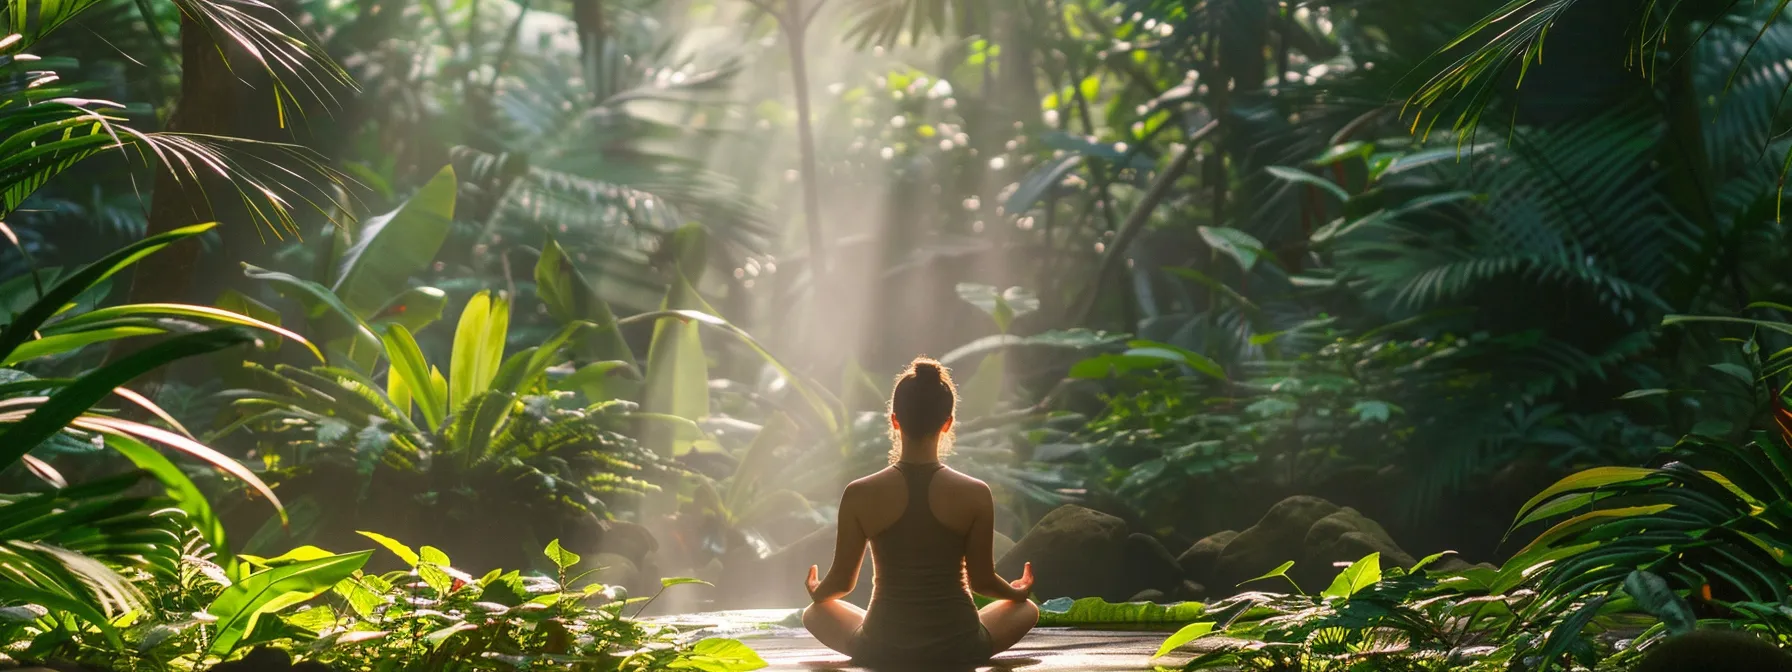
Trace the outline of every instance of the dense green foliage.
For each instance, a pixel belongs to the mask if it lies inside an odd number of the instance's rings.
[[[1790,636],[1792,283],[1783,191],[1792,30],[1774,3],[1052,0],[410,2],[7,0],[0,10],[0,293],[0,479],[0,622],[16,659],[63,657],[135,669],[194,669],[264,644],[347,669],[747,669],[759,663],[736,643],[692,637],[638,618],[643,596],[569,572],[583,543],[637,590],[665,574],[737,579],[826,528],[841,485],[887,461],[886,373],[917,352],[938,353],[962,384],[953,465],[995,486],[999,531],[1016,538],[1051,507],[1075,502],[1115,513],[1165,541],[1244,527],[1281,496],[1319,493],[1385,520],[1411,551],[1451,547],[1492,564],[1447,572],[1358,562],[1320,594],[1252,593],[1187,608],[1049,603],[1048,621],[1202,620],[1174,640],[1212,643],[1190,669],[1484,669],[1621,666],[1665,633],[1720,626]],[[685,607],[726,599],[725,586],[692,586]],[[378,545],[404,561],[388,573],[365,551]],[[646,535],[623,556],[609,533]],[[1283,590],[1287,567],[1250,589]],[[414,551],[372,531],[434,544]]]

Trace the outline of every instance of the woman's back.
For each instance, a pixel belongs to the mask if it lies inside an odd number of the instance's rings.
[[[994,503],[988,484],[940,465],[939,457],[950,440],[957,388],[938,361],[918,357],[899,378],[890,397],[890,428],[899,441],[892,447],[892,467],[849,483],[840,502],[834,559],[824,579],[812,565],[804,582],[813,602],[803,613],[803,625],[828,647],[866,663],[968,663],[985,660],[1017,643],[1037,622],[1038,609],[1027,600],[1033,580],[1029,563],[1018,580],[1006,582],[994,571]],[[840,600],[853,591],[868,545],[874,561],[874,585],[868,611]],[[971,597],[970,590],[998,599],[979,611]]]
[[[963,508],[951,505],[957,497],[953,474],[938,463],[897,463],[892,470],[901,483],[886,477],[866,495],[893,506],[870,506],[863,510],[885,512],[901,511],[895,520],[880,530],[868,529],[874,569],[873,593],[861,631],[862,656],[884,659],[972,659],[988,656],[988,641],[966,584],[964,568],[968,535],[968,521],[942,520],[935,514],[935,501],[949,515]],[[948,523],[964,523],[958,530]]]

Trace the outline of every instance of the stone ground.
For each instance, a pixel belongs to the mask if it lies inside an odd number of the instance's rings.
[[[1177,668],[1188,659],[1186,653],[1152,661],[1151,656],[1169,633],[1159,632],[1089,630],[1068,628],[1037,628],[1015,648],[1001,654],[984,666],[951,670],[934,665],[925,672],[998,672],[1010,670],[1030,672],[1149,672],[1159,666]],[[872,670],[852,665],[846,657],[825,648],[792,621],[790,610],[758,610],[674,616],[662,620],[703,628],[706,634],[736,638],[754,648],[768,664],[767,672],[905,672],[909,670]]]

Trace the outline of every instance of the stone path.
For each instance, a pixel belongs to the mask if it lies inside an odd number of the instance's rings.
[[[1031,672],[1149,672],[1157,666],[1176,668],[1188,659],[1186,653],[1152,661],[1151,656],[1169,633],[1159,632],[1087,630],[1067,628],[1037,628],[1016,647],[980,667],[950,670],[933,665],[924,672],[1003,672],[1009,670]],[[737,638],[755,649],[768,664],[767,672],[909,672],[905,670],[869,669],[852,665],[847,658],[823,647],[790,619],[790,610],[758,610],[673,616],[658,620],[703,627],[705,634]]]

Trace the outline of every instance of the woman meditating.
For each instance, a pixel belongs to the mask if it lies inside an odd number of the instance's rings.
[[[804,626],[824,645],[861,663],[979,663],[1016,644],[1037,622],[1039,609],[1027,600],[1033,579],[1029,562],[1020,578],[1010,583],[996,575],[993,556],[994,504],[986,483],[941,465],[940,456],[949,446],[957,396],[952,379],[936,360],[918,357],[897,380],[890,403],[893,446],[890,467],[847,484],[839,509],[835,556],[825,579],[817,579],[817,566],[810,567],[806,584],[814,603],[803,612]],[[868,541],[873,561],[874,583],[868,610],[841,600],[854,589]],[[969,591],[997,599],[979,612]]]

